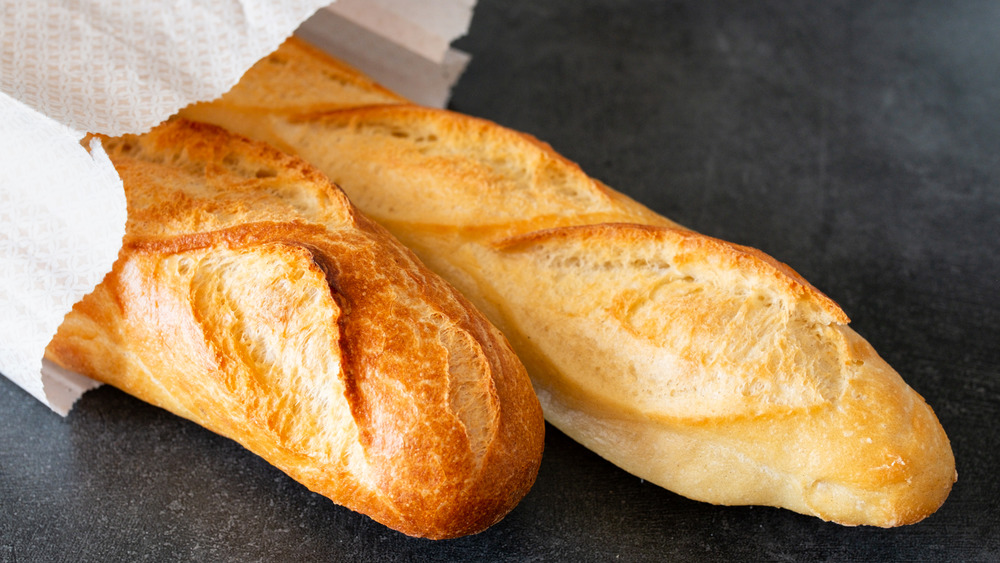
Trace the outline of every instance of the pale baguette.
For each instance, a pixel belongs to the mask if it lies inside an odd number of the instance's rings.
[[[103,140],[123,180],[129,207],[124,246],[111,274],[66,317],[46,354],[58,364],[110,384],[239,442],[314,491],[406,534],[439,539],[479,532],[505,516],[529,490],[539,468],[545,424],[526,373],[502,335],[462,297],[380,227],[357,213],[340,190],[305,162],[212,126],[175,120],[144,135]]]
[[[756,250],[727,243],[686,230],[594,180],[542,142],[483,120],[383,99],[382,105],[316,112],[316,100],[297,109],[293,100],[302,93],[290,89],[277,112],[251,102],[261,92],[277,87],[272,63],[263,60],[222,100],[189,108],[184,114],[233,128],[281,146],[312,162],[342,186],[355,203],[411,247],[431,267],[462,290],[506,334],[527,366],[549,422],[625,470],[689,497],[715,503],[774,505],[849,525],[893,526],[915,522],[934,512],[946,498],[957,475],[949,441],[930,407],[846,324],[850,321],[838,306],[785,265]],[[274,56],[306,66],[329,60],[329,72],[351,73],[349,69],[293,40]],[[370,105],[358,91],[341,91],[322,102],[332,108]]]

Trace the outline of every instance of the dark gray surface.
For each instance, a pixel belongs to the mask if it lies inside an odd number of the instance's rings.
[[[471,33],[458,44],[475,56],[454,95],[453,108],[537,135],[602,180],[677,221],[705,233],[760,248],[790,265],[843,306],[856,328],[936,410],[955,449],[960,479],[942,510],[920,524],[893,530],[846,528],[778,509],[712,506],[689,501],[621,472],[549,427],[544,462],[536,485],[510,517],[478,536],[437,543],[407,538],[313,495],[236,444],[107,387],[88,394],[64,421],[0,378],[0,561],[121,561],[530,560],[561,561],[654,560],[926,560],[983,561],[1000,559],[1000,430],[1000,129],[1000,6],[994,2],[717,2],[605,1],[513,2],[480,0]]]

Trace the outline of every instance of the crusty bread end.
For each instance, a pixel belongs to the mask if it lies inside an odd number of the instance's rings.
[[[386,231],[357,212],[341,191],[306,162],[212,126],[176,120],[141,136],[104,139],[104,145],[124,182],[129,210],[122,253],[105,280],[68,314],[46,353],[58,364],[114,386],[237,441],[311,489],[407,534],[436,539],[479,532],[505,516],[530,489],[540,464],[545,426],[527,375],[503,336],[464,297],[425,267]]]

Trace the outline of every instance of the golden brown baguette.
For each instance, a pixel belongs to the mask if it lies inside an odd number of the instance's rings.
[[[945,500],[957,475],[949,441],[930,407],[849,326],[842,309],[788,267],[760,252],[688,231],[596,181],[539,141],[480,119],[396,103],[321,112],[286,104],[280,112],[247,108],[255,93],[275,86],[266,67],[257,66],[222,100],[192,108],[187,115],[230,126],[287,148],[316,165],[344,188],[358,207],[392,231],[431,267],[462,290],[505,333],[527,367],[549,422],[623,469],[689,497],[719,504],[777,505],[848,525],[893,526],[915,522],[934,512]]]
[[[314,491],[406,534],[437,539],[479,532],[505,516],[530,489],[539,467],[545,426],[527,375],[503,336],[453,288],[423,266],[386,231],[356,212],[341,191],[305,162],[211,126],[177,120],[144,135],[103,140],[125,184],[129,217],[123,247],[110,275],[68,314],[46,354],[56,363],[112,385],[239,442]]]

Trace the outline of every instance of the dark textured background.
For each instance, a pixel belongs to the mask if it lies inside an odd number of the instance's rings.
[[[927,560],[982,561],[1000,559],[1000,430],[1000,258],[1000,5],[993,1],[923,2],[520,1],[480,0],[470,34],[458,44],[475,56],[453,97],[453,108],[535,134],[600,179],[683,224],[711,235],[760,248],[790,265],[842,305],[859,331],[935,409],[955,449],[960,479],[941,511],[921,523],[895,530],[841,527],[779,509],[711,506],[690,501],[623,473],[549,427],[543,464],[536,486],[508,518],[478,536],[437,543],[407,538],[312,494],[242,448],[181,419],[106,387],[86,395],[66,420],[55,415],[0,377],[0,561],[152,561],[497,560],[582,561],[633,560]]]

